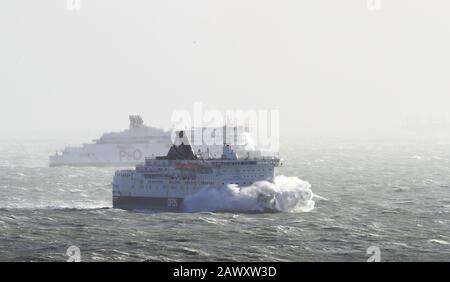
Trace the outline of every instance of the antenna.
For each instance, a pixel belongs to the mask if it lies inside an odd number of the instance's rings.
[[[223,127],[223,144],[225,147],[226,143],[226,123]]]

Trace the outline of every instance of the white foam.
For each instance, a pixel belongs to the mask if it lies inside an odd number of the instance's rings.
[[[258,199],[261,194],[273,196],[276,200],[275,209],[280,212],[307,212],[313,210],[315,203],[313,200],[314,195],[311,189],[311,184],[296,177],[276,176],[273,182],[263,181],[257,182],[250,186],[240,187],[236,185],[231,185],[221,188],[210,188],[199,191],[199,192],[189,196],[184,199],[184,209],[188,212],[211,211],[227,211],[250,212],[263,212],[265,207]]]
[[[427,241],[430,243],[434,243],[442,245],[450,245],[450,242],[444,241],[446,240],[431,239]]]

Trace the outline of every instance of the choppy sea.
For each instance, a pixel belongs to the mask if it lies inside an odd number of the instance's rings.
[[[310,184],[312,193],[308,208],[274,213],[248,213],[240,209],[217,213],[208,206],[196,208],[195,212],[177,213],[154,213],[150,211],[128,211],[112,209],[111,184],[113,173],[118,168],[48,167],[48,155],[70,143],[67,138],[21,137],[8,136],[0,138],[0,261],[67,261],[67,248],[74,246],[79,248],[82,261],[330,261],[366,261],[372,255],[367,253],[368,248],[379,250],[381,261],[450,261],[450,143],[427,141],[350,141],[321,139],[281,144],[280,153],[284,165],[277,169],[277,174],[300,179]]]

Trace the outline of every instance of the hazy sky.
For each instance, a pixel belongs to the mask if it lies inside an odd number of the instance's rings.
[[[203,102],[206,109],[279,109],[282,132],[312,129],[321,130],[353,130],[397,127],[407,115],[448,115],[450,102],[450,0],[381,0],[381,11],[370,11],[365,0],[329,0],[287,1],[235,0],[217,1],[81,0],[81,10],[68,11],[65,0],[0,0],[0,126],[2,130],[120,129],[128,126],[128,115],[140,113],[147,124],[168,127],[173,109],[193,110],[194,101]]]

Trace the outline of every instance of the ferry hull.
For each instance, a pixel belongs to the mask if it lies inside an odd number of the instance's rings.
[[[113,196],[113,208],[128,210],[144,210],[155,211],[162,212],[160,211],[175,212],[182,212],[183,198],[172,198],[150,197],[126,196]]]
[[[127,210],[141,210],[157,212],[183,212],[183,198],[170,198],[148,197],[119,196],[121,197],[113,197],[113,208]],[[245,213],[259,214],[260,213],[277,213],[279,212],[274,206],[270,205],[271,206],[266,206],[259,210],[250,211],[245,211]],[[229,212],[226,210],[214,210],[217,212]]]
[[[82,147],[74,147],[62,154],[50,156],[49,161],[49,167],[62,166],[134,166],[145,161],[145,157],[153,156],[167,153],[171,143],[162,144],[152,143],[147,144],[130,144],[126,145],[96,144],[89,144]]]

